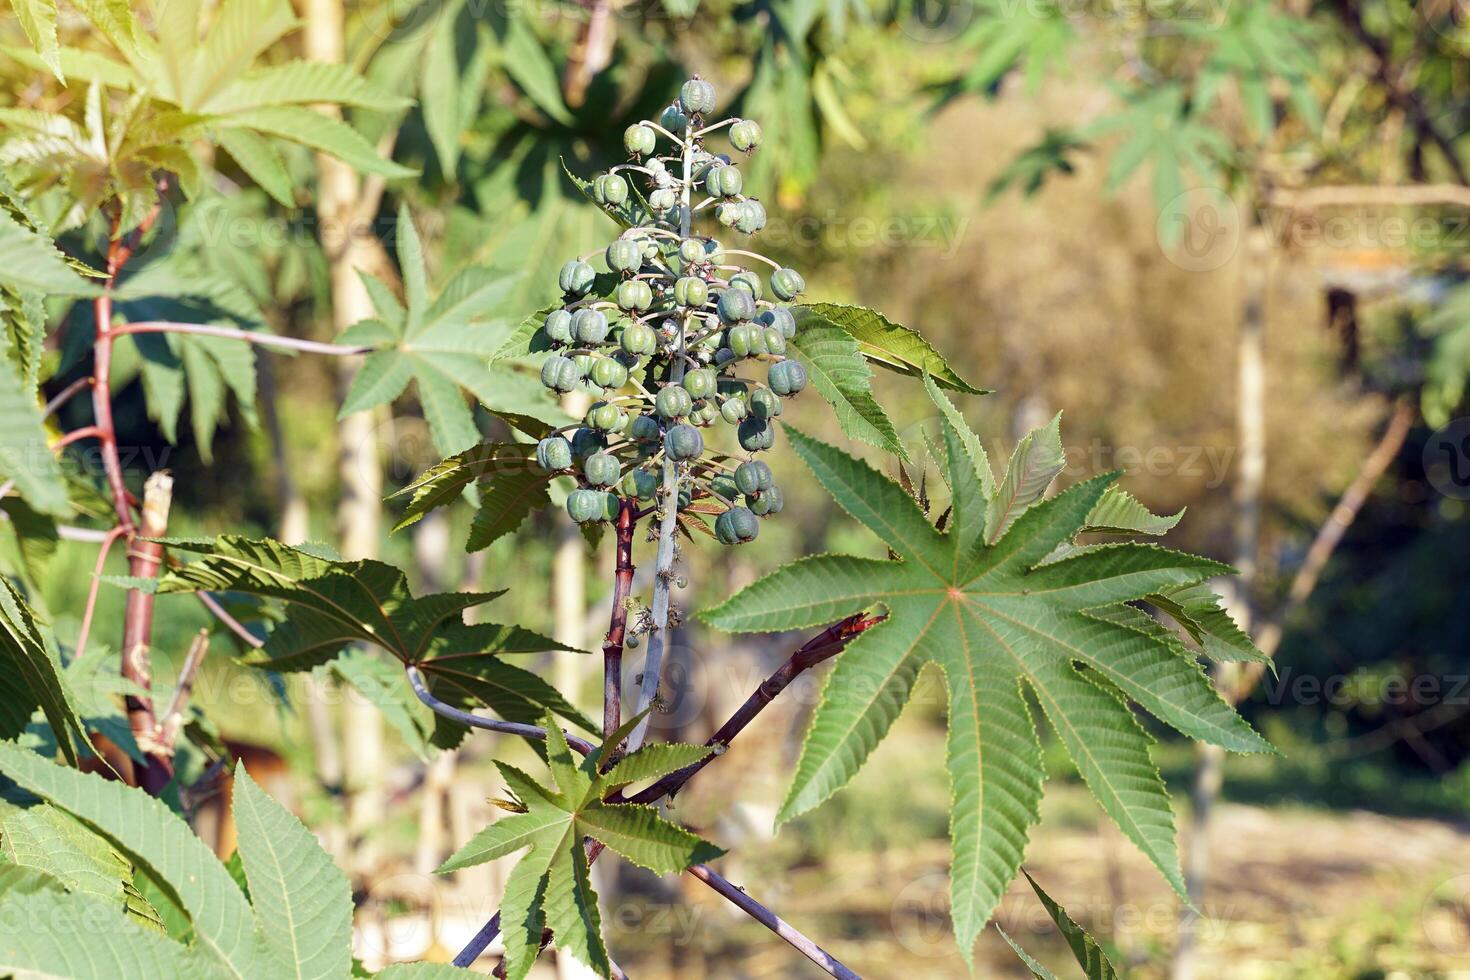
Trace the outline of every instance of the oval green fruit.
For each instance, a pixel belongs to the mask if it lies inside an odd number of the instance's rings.
[[[774,327],[753,326],[753,328],[762,331],[765,351],[770,354],[780,356],[786,353],[786,341],[781,331]]]
[[[572,322],[572,314],[564,309],[557,309],[549,313],[543,325],[544,332],[549,340],[557,344],[569,344],[573,339]]]
[[[563,292],[579,296],[586,293],[594,283],[596,272],[589,263],[575,259],[565,263],[559,272],[558,283]]]
[[[729,198],[738,196],[741,192],[743,185],[743,178],[738,168],[732,165],[726,165],[711,169],[706,176],[705,181],[706,190],[711,196]]]
[[[746,417],[748,410],[743,399],[733,397],[725,400],[720,407],[720,412],[725,421],[731,424],[736,424]]]
[[[579,524],[612,520],[616,518],[619,507],[618,498],[614,495],[600,490],[578,489],[572,491],[568,496],[566,504],[567,511],[572,520]]]
[[[753,417],[760,419],[770,419],[779,416],[782,411],[781,399],[775,392],[768,388],[758,387],[751,392],[749,396],[750,410]]]
[[[657,348],[657,336],[653,328],[645,324],[633,322],[623,327],[619,340],[621,349],[630,355],[639,356],[652,354]]]
[[[617,306],[626,311],[640,311],[647,310],[653,302],[653,294],[650,285],[642,280],[628,280],[619,284],[616,295]]]
[[[671,419],[686,416],[692,408],[692,399],[685,389],[676,385],[670,385],[660,389],[655,398],[655,410],[662,418]]]
[[[789,301],[793,299],[806,289],[804,278],[795,270],[788,267],[779,269],[771,274],[770,281],[773,293],[783,301]]]
[[[676,303],[681,306],[695,308],[703,306],[708,300],[709,292],[708,284],[702,279],[694,276],[682,276],[675,282],[673,295]]]
[[[804,389],[807,383],[807,371],[800,362],[790,359],[774,363],[768,371],[768,382],[772,391],[779,395],[795,395]]]
[[[629,436],[636,440],[646,442],[660,439],[662,435],[662,429],[657,420],[650,415],[641,415],[633,417],[628,427]]]
[[[756,320],[766,326],[778,328],[786,340],[793,338],[796,332],[796,323],[794,315],[788,307],[777,306],[763,311],[757,316]]]
[[[605,315],[599,310],[585,308],[575,311],[572,315],[572,334],[576,341],[583,344],[594,345],[602,343],[606,338],[609,331],[609,324]]]
[[[680,258],[687,264],[702,263],[706,261],[708,253],[702,240],[692,238],[681,241],[679,248]]]
[[[544,386],[556,392],[568,392],[573,390],[582,375],[574,361],[565,357],[554,355],[543,363],[540,376]]]
[[[689,118],[678,104],[672,104],[663,110],[659,121],[661,126],[674,135],[680,137],[689,125]]]
[[[717,308],[721,320],[728,324],[740,323],[750,320],[756,314],[756,305],[754,297],[744,289],[732,288],[721,292],[718,299]]]
[[[619,428],[624,421],[624,412],[617,406],[603,402],[599,402],[590,408],[584,418],[585,425],[602,432],[612,432]]]
[[[737,435],[740,445],[747,451],[754,452],[772,448],[775,438],[775,428],[770,422],[763,418],[752,416],[747,418],[740,424]]]
[[[767,219],[766,211],[763,206],[758,200],[751,198],[738,203],[738,210],[734,217],[734,226],[740,231],[746,234],[755,234],[765,227]]]
[[[590,377],[594,384],[605,389],[619,388],[626,384],[628,377],[628,369],[621,363],[611,358],[602,357],[593,362]]]
[[[632,124],[625,129],[623,140],[625,148],[629,154],[636,156],[646,156],[652,154],[656,148],[657,142],[657,133],[651,127],[641,124]]]
[[[736,506],[728,510],[717,518],[715,524],[716,538],[723,543],[729,545],[744,543],[754,540],[759,532],[759,521],[749,509],[742,506]]]
[[[552,471],[564,470],[570,468],[573,460],[572,447],[568,440],[559,435],[545,438],[539,441],[537,445],[536,455],[537,463],[542,469]]]
[[[681,423],[673,426],[665,433],[664,440],[665,451],[670,459],[680,461],[694,459],[702,455],[704,448],[703,438],[697,429],[690,425]]]
[[[600,204],[617,206],[627,200],[629,191],[627,181],[619,174],[610,173],[598,176],[593,183],[593,198]]]
[[[651,208],[656,212],[661,213],[669,211],[675,208],[677,204],[677,197],[674,190],[670,188],[657,188],[649,194],[648,201]]]
[[[750,502],[750,508],[757,516],[767,516],[779,513],[784,508],[784,497],[779,487],[772,485],[760,491]]]
[[[763,289],[760,277],[756,274],[747,270],[736,273],[730,279],[730,285],[750,293],[755,300],[759,301],[762,297]]]
[[[605,258],[610,268],[616,271],[625,273],[636,272],[643,263],[643,242],[631,239],[621,238],[611,243],[605,251]]]
[[[731,144],[734,148],[742,152],[749,152],[760,144],[763,134],[760,125],[754,120],[742,119],[737,121],[730,127],[729,136]]]
[[[590,485],[604,487],[615,485],[621,477],[621,465],[615,456],[605,453],[598,452],[588,456],[583,462],[582,467],[584,476]]]
[[[716,94],[712,84],[696,76],[687,81],[681,86],[679,101],[684,111],[691,115],[704,115],[714,111]]]
[[[583,426],[574,431],[571,440],[571,445],[574,459],[581,460],[605,448],[607,443],[605,435],[598,431],[589,427]]]
[[[654,498],[657,492],[659,484],[659,478],[656,473],[642,468],[631,469],[623,478],[620,487],[623,495],[641,500],[650,500]]]
[[[697,400],[709,398],[715,394],[717,389],[717,379],[714,371],[705,368],[688,371],[683,379],[682,385],[692,398]]]
[[[759,461],[748,461],[739,465],[735,471],[734,478],[735,483],[740,492],[747,495],[756,494],[772,485],[773,477],[772,471],[766,463]]]

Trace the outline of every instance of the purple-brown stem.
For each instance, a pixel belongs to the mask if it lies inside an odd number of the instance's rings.
[[[614,584],[609,629],[603,643],[604,669],[604,704],[603,733],[605,739],[611,736],[621,723],[622,663],[628,613],[627,602],[631,592],[635,568],[632,559],[633,538],[636,521],[636,501],[624,497],[620,503],[616,526],[616,554]],[[609,755],[609,762],[616,754],[615,748]]]

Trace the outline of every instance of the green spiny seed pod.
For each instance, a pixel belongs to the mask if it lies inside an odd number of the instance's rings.
[[[747,321],[754,317],[756,310],[755,298],[745,290],[733,288],[721,292],[718,299],[717,306],[720,319],[728,325]]]
[[[543,324],[544,332],[549,340],[557,344],[567,344],[571,342],[573,337],[572,324],[572,314],[564,309],[557,309],[550,312]]]
[[[751,416],[740,423],[737,435],[740,444],[746,451],[755,452],[771,448],[774,444],[775,434],[775,428],[767,419]]]
[[[760,492],[773,484],[773,475],[770,467],[762,461],[748,461],[739,465],[735,470],[734,481],[740,493],[747,495],[752,495]]]
[[[777,306],[763,311],[757,316],[756,320],[766,326],[778,328],[785,339],[790,340],[796,335],[796,323],[794,315],[788,307]]]
[[[618,306],[625,311],[640,311],[647,310],[653,302],[653,295],[651,287],[645,280],[628,280],[619,284],[616,294],[616,301]]]
[[[582,466],[583,474],[589,484],[601,487],[606,487],[615,485],[621,477],[621,465],[616,457],[606,453],[600,452],[588,456],[583,462]]]
[[[572,313],[572,334],[577,342],[590,345],[600,344],[606,339],[609,329],[609,324],[605,315],[599,309],[583,308]]]
[[[748,410],[743,399],[733,397],[725,400],[720,407],[720,412],[723,419],[730,424],[736,424],[746,417]]]
[[[735,216],[734,225],[738,230],[746,234],[755,234],[765,227],[767,219],[766,211],[763,206],[758,200],[751,198],[738,203],[739,209]]]
[[[550,471],[558,471],[567,469],[571,467],[573,458],[571,443],[561,435],[547,437],[539,441],[537,445],[536,454],[537,463],[542,469]]]
[[[605,258],[610,268],[616,271],[626,273],[632,273],[637,271],[643,263],[643,242],[625,238],[620,238],[611,243],[605,251]]]
[[[725,227],[737,227],[744,212],[744,202],[734,201],[724,201],[716,206],[715,213],[718,222]]]
[[[628,368],[612,358],[602,357],[595,360],[589,375],[594,384],[605,389],[613,389],[622,387],[628,381]]]
[[[748,271],[742,271],[733,275],[730,279],[731,287],[738,288],[750,293],[753,298],[758,301],[762,298],[763,289],[760,277],[755,273]]]
[[[693,276],[682,276],[675,282],[673,294],[676,303],[681,306],[695,308],[703,306],[708,300],[709,293],[708,284],[703,279]]]
[[[737,150],[743,152],[749,152],[759,145],[763,136],[761,128],[755,120],[741,119],[732,124],[729,131],[729,138],[732,146]]]
[[[679,255],[682,261],[687,264],[703,263],[707,261],[708,255],[703,240],[691,238],[680,241],[679,250]]]
[[[779,395],[795,395],[804,389],[807,383],[807,374],[803,365],[798,361],[787,359],[771,365],[768,374],[768,382],[772,391]]]
[[[757,516],[767,516],[779,513],[784,507],[784,497],[779,487],[773,485],[764,489],[750,501],[749,507]]]
[[[713,85],[695,76],[684,83],[680,90],[679,102],[685,112],[691,115],[705,115],[714,111],[716,95]]]
[[[696,369],[687,372],[681,384],[692,398],[697,400],[711,398],[717,391],[717,379],[714,371],[707,369]]]
[[[773,273],[770,278],[772,292],[783,301],[789,301],[793,299],[806,289],[804,278],[795,270],[788,267],[779,269]]]
[[[559,392],[568,392],[573,390],[583,376],[574,361],[565,357],[554,355],[544,362],[541,369],[541,381],[546,388]]]
[[[782,411],[782,405],[780,397],[771,389],[763,387],[759,387],[750,392],[749,399],[751,415],[758,419],[764,420],[774,418],[780,415]]]
[[[661,439],[662,429],[657,420],[652,415],[639,415],[631,419],[628,428],[628,432],[631,438],[643,442],[649,442]]]
[[[738,168],[732,165],[726,165],[711,169],[705,177],[705,186],[708,193],[714,197],[732,198],[739,196],[743,187],[743,178]]]
[[[657,336],[653,328],[645,324],[633,322],[626,325],[622,330],[620,336],[620,346],[622,350],[631,355],[638,356],[650,355],[657,349]]]
[[[659,122],[662,127],[676,136],[680,136],[689,125],[689,118],[681,108],[679,104],[672,104],[662,111]]]
[[[629,154],[640,157],[650,155],[655,151],[657,143],[657,136],[656,131],[647,125],[635,124],[626,128],[623,137],[623,141],[625,148]]]
[[[574,259],[565,263],[559,272],[558,283],[564,293],[581,296],[591,288],[595,280],[595,271],[589,263]]]
[[[572,491],[568,496],[566,504],[567,511],[572,520],[579,524],[614,520],[619,510],[618,498],[614,495],[600,490],[578,489]]]
[[[762,327],[758,325],[753,325],[753,329],[762,330],[766,352],[773,355],[781,356],[786,353],[786,341],[781,331],[774,327]]]
[[[641,500],[650,500],[654,498],[657,492],[659,484],[658,474],[646,469],[636,468],[631,470],[623,477],[620,488],[623,495]]]
[[[592,188],[594,199],[600,204],[617,206],[626,201],[629,193],[627,181],[619,174],[608,173],[597,177],[593,182]]]
[[[650,193],[648,197],[649,206],[657,213],[663,213],[674,209],[678,202],[674,189],[668,188],[657,188]]]
[[[666,419],[672,419],[686,416],[692,408],[692,399],[689,394],[684,388],[674,385],[669,385],[660,390],[655,398],[655,409],[658,415]]]
[[[683,461],[698,458],[704,451],[703,438],[697,429],[690,425],[681,423],[673,426],[665,433],[664,442],[665,451],[669,458],[676,461]]]
[[[722,543],[729,545],[744,543],[754,540],[759,532],[759,522],[755,515],[748,509],[742,506],[736,506],[728,510],[717,518],[715,524],[716,537]]]
[[[603,402],[598,402],[589,409],[583,420],[585,425],[601,432],[613,432],[626,422],[625,414],[618,406]]]

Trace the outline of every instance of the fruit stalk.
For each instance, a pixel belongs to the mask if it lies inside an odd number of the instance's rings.
[[[677,529],[678,493],[678,462],[666,455],[663,464],[663,476],[660,494],[662,515],[659,529],[651,610],[653,621],[648,640],[648,650],[644,662],[635,712],[642,712],[651,705],[658,690],[662,660],[666,649]],[[691,200],[692,196],[694,140],[691,117],[684,130],[680,195],[680,237],[685,240],[690,236],[692,228]],[[684,379],[687,335],[689,330],[691,314],[686,310],[681,316],[677,351],[670,368],[670,384],[679,385]],[[628,738],[627,751],[632,752],[642,745],[647,735],[649,718],[646,714]]]

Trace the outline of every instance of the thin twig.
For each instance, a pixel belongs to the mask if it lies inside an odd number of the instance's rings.
[[[406,672],[416,696],[436,714],[473,728],[534,739],[544,740],[547,736],[547,730],[539,726],[480,717],[447,704],[430,693],[417,666],[407,665]],[[597,746],[563,729],[563,734],[571,748],[584,756],[589,755],[597,750]]]
[[[373,349],[368,347],[341,345],[240,329],[208,325],[180,323],[168,321],[145,321],[121,325],[113,329],[112,335],[160,333],[171,333],[200,335],[242,341],[258,345],[335,356],[352,356],[368,353]]]
[[[186,655],[172,696],[159,724],[156,740],[158,750],[171,756],[179,733],[183,725],[183,710],[191,693],[197,672],[207,652],[209,641],[209,631],[201,628],[195,636]]]
[[[605,739],[611,736],[621,723],[622,662],[628,613],[627,603],[630,595],[635,569],[632,559],[633,538],[635,525],[636,500],[624,497],[620,502],[616,528],[616,555],[613,592],[609,628],[603,643],[604,666],[603,731]]]
[[[104,533],[100,549],[96,560],[82,619],[73,659],[80,659],[85,650],[90,631],[102,578],[103,570],[112,545],[118,538],[127,532],[119,525]]]
[[[153,737],[157,724],[151,697],[146,693],[151,687],[150,649],[155,594],[141,589],[131,589],[127,592],[123,626],[122,676],[140,687],[144,693],[125,696],[125,703],[131,727],[141,747]],[[157,579],[163,559],[163,547],[156,539],[167,534],[167,521],[172,499],[173,479],[161,470],[150,476],[145,485],[139,536],[131,540],[128,555],[130,576],[141,579]],[[152,795],[158,796],[173,777],[172,761],[167,754],[144,748],[146,762],[139,773],[139,784]]]
[[[725,747],[801,673],[839,654],[850,641],[883,620],[883,616],[866,616],[859,614],[840,621],[813,638],[797,650],[750,695],[740,707],[704,744],[710,746]],[[700,761],[664,777],[630,798],[630,802],[642,804],[651,803],[666,796],[673,796],[697,773],[719,755],[713,753]]]
[[[83,377],[72,382],[47,401],[43,409],[43,417],[49,417],[74,396],[88,388],[93,382],[92,377]]]
[[[831,976],[840,980],[860,980],[859,976],[814,942],[741,889],[706,865],[698,864],[687,869],[690,874],[710,887],[796,949]]]

